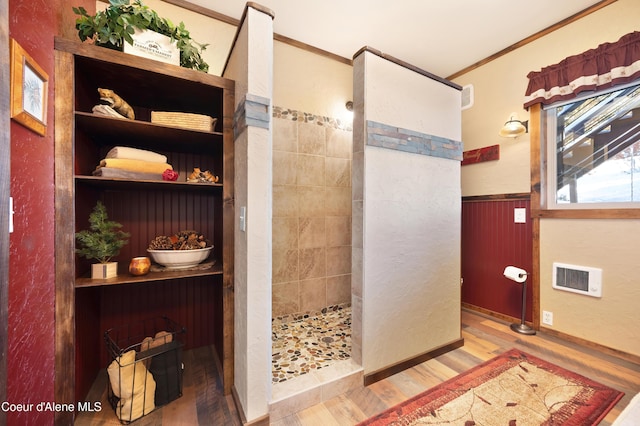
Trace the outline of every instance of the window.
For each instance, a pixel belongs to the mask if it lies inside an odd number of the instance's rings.
[[[607,91],[596,92],[569,103],[548,105],[543,115],[546,123],[547,182],[546,206],[551,209],[584,208],[619,208],[640,206],[640,82],[635,84]]]

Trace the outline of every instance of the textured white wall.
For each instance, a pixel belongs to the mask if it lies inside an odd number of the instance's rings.
[[[234,385],[246,419],[250,421],[268,414],[271,391],[271,264],[272,232],[271,224],[272,212],[272,141],[271,126],[267,129],[257,126],[247,126],[235,140],[235,206],[236,210],[235,229],[235,314]],[[225,76],[236,80],[236,107],[248,95],[271,99],[273,63],[272,18],[248,6],[245,21],[235,45]],[[242,206],[246,207],[246,232],[241,231],[239,225],[239,213]]]
[[[355,327],[361,327],[362,362],[364,370],[368,374],[458,340],[460,333],[460,162],[446,159],[374,147],[365,145],[367,130],[360,127],[368,120],[460,141],[460,91],[366,52],[359,56],[354,64],[354,83],[357,100],[356,114],[364,115],[354,119],[354,238],[362,241],[354,241],[354,309],[362,306],[362,324],[354,318]],[[357,197],[361,190],[362,194],[361,215]]]

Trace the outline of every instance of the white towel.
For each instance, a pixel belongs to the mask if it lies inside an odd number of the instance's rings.
[[[129,147],[120,146],[116,146],[107,153],[106,158],[130,159],[146,161],[148,162],[165,163],[167,162],[167,157],[164,155],[150,151]]]

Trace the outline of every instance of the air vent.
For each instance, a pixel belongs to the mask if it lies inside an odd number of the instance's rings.
[[[474,103],[474,92],[473,85],[470,84],[468,85],[463,86],[461,94],[461,109],[463,110],[468,109],[472,107]]]
[[[558,263],[553,263],[553,275],[552,286],[556,289],[585,295],[595,297],[601,297],[602,291],[602,269],[580,266]]]

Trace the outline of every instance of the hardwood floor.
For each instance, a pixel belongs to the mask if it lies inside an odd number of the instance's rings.
[[[510,330],[509,324],[468,311],[463,311],[462,318],[464,346],[366,387],[354,390],[323,403],[273,422],[272,426],[342,426],[355,424],[469,369],[511,348],[519,349],[624,392],[625,396],[600,424],[609,426],[636,393],[640,392],[640,365],[636,364],[542,333],[532,336],[519,335]]]
[[[222,380],[213,345],[183,352],[183,362],[185,366],[183,378],[183,395],[177,399],[132,423],[136,426],[183,426],[210,425],[241,426],[240,420],[231,396],[224,396],[222,392]],[[102,410],[95,413],[79,413],[76,418],[75,426],[94,426],[121,425],[107,398],[107,376],[105,371],[101,371],[88,396],[87,401],[101,401]]]
[[[624,392],[625,396],[607,416],[600,425],[607,426],[611,424],[635,394],[640,393],[640,365],[543,333],[532,336],[519,335],[511,331],[508,324],[470,311],[463,311],[462,318],[464,346],[366,387],[356,389],[322,403],[272,422],[272,426],[344,426],[353,425],[373,415],[407,399],[507,350],[516,348],[583,375]],[[135,422],[135,426],[161,425],[165,426],[182,425],[240,425],[231,397],[224,397],[221,392],[220,376],[214,361],[213,348],[207,347],[185,352],[185,370],[183,396]],[[102,377],[102,383],[97,382],[88,400],[103,400],[103,411],[89,416],[79,415],[76,425],[118,425],[118,420],[106,401],[106,377]]]

